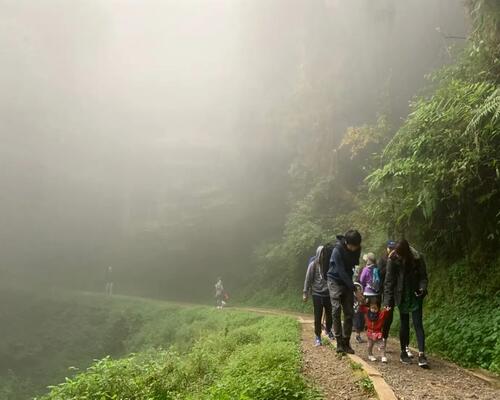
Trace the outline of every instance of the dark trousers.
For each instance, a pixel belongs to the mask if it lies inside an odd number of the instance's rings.
[[[393,318],[393,310],[392,307],[390,311],[389,311],[385,320],[384,323],[382,330],[383,339],[387,339],[389,335],[391,324],[392,326]]]
[[[328,286],[330,293],[330,297],[332,309],[333,328],[335,336],[337,339],[342,337],[347,340],[349,340],[352,332],[353,316],[354,294],[352,290],[332,280],[328,280]],[[343,326],[341,320],[341,315],[342,311],[344,317]]]
[[[353,325],[354,329],[357,333],[364,331],[365,323],[365,318],[364,314],[358,311],[359,312],[354,313],[353,321]]]
[[[314,319],[315,336],[321,336],[321,327],[323,312],[324,310],[326,317],[326,331],[330,332],[332,328],[332,308],[330,298],[326,296],[313,295]]]
[[[418,307],[420,308],[412,312],[412,319],[417,339],[418,346],[419,352],[425,352],[425,335],[423,326],[423,322],[422,307]],[[409,326],[409,313],[400,313],[400,320],[401,324],[400,329],[400,341],[401,351],[405,351],[407,346],[409,345],[409,339],[410,335]]]

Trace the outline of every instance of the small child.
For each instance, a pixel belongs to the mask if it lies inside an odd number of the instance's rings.
[[[382,339],[382,330],[384,322],[388,315],[389,311],[387,308],[380,310],[380,301],[378,296],[372,296],[368,298],[369,306],[364,305],[360,305],[359,311],[365,314],[365,325],[367,329],[368,347],[368,359],[371,361],[377,361],[377,358],[373,354],[373,347],[376,342]],[[383,363],[387,363],[386,350],[384,346],[381,360]]]

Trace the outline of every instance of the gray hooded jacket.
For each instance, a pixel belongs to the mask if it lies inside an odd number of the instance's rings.
[[[323,246],[319,246],[317,249],[315,258],[309,265],[307,271],[304,284],[304,288],[303,292],[307,297],[311,291],[313,295],[329,297],[329,293],[328,288],[327,281],[326,277],[322,275],[320,266],[319,262],[322,249],[323,251]]]

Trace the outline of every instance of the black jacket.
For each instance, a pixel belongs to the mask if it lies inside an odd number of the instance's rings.
[[[425,296],[427,292],[428,280],[425,261],[422,255],[412,248],[412,250],[414,257],[414,264],[406,267],[403,262],[395,253],[388,258],[384,286],[384,306],[389,306],[393,307],[401,304],[405,280],[408,279],[408,281],[411,286],[410,290],[414,292],[422,290],[422,295]]]
[[[337,236],[337,242],[332,252],[330,260],[330,266],[327,275],[329,279],[334,281],[339,284],[351,289],[354,290],[354,285],[352,279],[354,266],[359,264],[360,253],[360,249],[354,252],[349,251],[346,246],[344,236]]]

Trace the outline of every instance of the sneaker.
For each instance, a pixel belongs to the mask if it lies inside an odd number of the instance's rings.
[[[357,343],[363,343],[363,340],[360,335],[356,335],[355,339]]]
[[[331,332],[330,331],[327,335],[330,340],[333,341],[335,340],[335,337],[333,333]]]
[[[425,369],[428,369],[429,367],[427,360],[427,359],[424,353],[419,353],[418,358],[418,366]]]
[[[322,345],[321,338],[322,337],[316,336],[314,346],[317,347]]]
[[[411,364],[411,359],[408,355],[406,351],[402,351],[400,357],[400,361],[404,364]]]
[[[381,358],[381,362],[383,363],[387,363],[388,361],[387,357],[386,356],[382,356]]]
[[[409,346],[406,346],[406,352],[408,356],[408,357],[413,358],[414,356],[412,352],[410,350]]]
[[[368,360],[372,362],[378,361],[377,360],[377,358],[376,357],[372,355],[368,355]]]

